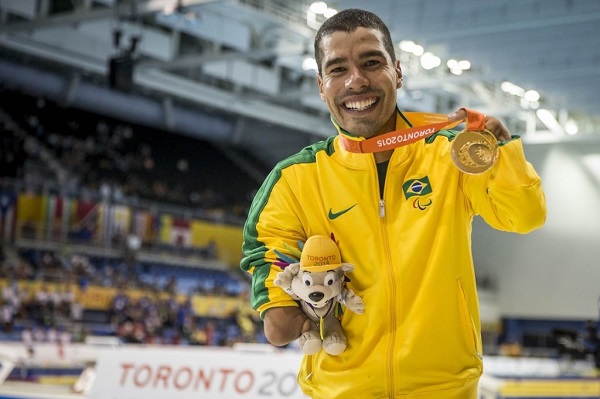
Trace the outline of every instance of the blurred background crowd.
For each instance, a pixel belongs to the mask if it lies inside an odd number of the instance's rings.
[[[32,97],[8,88],[0,88],[0,236],[1,340],[24,341],[28,346],[40,342],[83,342],[88,335],[114,336],[126,343],[210,345],[227,346],[237,342],[263,342],[261,321],[248,304],[249,280],[237,267],[241,254],[241,227],[251,199],[260,182],[247,176],[234,160],[243,157],[248,162],[256,162],[247,156],[211,143],[169,132],[144,128],[61,106],[42,97]]]

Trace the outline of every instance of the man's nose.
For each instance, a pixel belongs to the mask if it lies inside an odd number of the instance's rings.
[[[359,68],[350,68],[349,75],[346,81],[346,90],[354,90],[356,91],[368,86],[369,82],[363,71]]]

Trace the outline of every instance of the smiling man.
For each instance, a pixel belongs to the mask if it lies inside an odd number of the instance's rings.
[[[477,399],[477,384],[483,368],[477,292],[471,252],[471,221],[479,214],[492,228],[525,234],[544,225],[546,208],[540,177],[526,159],[519,137],[512,135],[498,119],[461,109],[451,115],[403,113],[397,108],[397,90],[402,87],[402,74],[389,31],[379,17],[364,10],[348,9],[326,20],[315,37],[315,55],[318,67],[317,83],[321,97],[328,107],[337,135],[307,147],[276,165],[255,196],[244,229],[242,269],[253,275],[252,305],[263,317],[266,339],[279,347],[294,341],[311,328],[311,322],[286,292],[272,283],[285,261],[293,257],[303,242],[313,235],[334,235],[344,262],[356,265],[347,287],[363,298],[365,313],[342,312],[340,320],[349,345],[343,353],[334,357],[323,351],[304,357],[297,379],[305,395],[318,399],[351,398]],[[469,175],[452,164],[452,143],[459,132],[449,129],[465,119],[470,124],[472,116],[499,141],[499,158],[487,172]],[[377,148],[373,141],[394,144]]]
[[[316,49],[319,55],[317,58],[322,66],[317,77],[321,97],[326,103],[334,120],[346,129],[356,135],[368,138],[394,130],[395,126],[394,110],[396,106],[396,90],[402,86],[402,74],[399,61],[393,60],[385,48],[383,34],[376,30],[360,27],[352,32],[335,32],[323,37]],[[325,54],[323,49],[328,49]]]

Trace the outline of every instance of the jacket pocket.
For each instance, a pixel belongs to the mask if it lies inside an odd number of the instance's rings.
[[[473,354],[481,360],[482,358],[482,342],[479,330],[476,326],[468,306],[469,300],[460,278],[457,279],[459,299],[458,300],[460,308],[462,322],[466,331],[470,331],[472,340],[469,344],[472,345]]]
[[[316,360],[314,355],[304,355],[297,378],[297,382],[305,394],[307,394],[312,391],[314,385],[313,378],[313,370],[315,370],[315,364]],[[308,395],[312,397],[312,394]]]

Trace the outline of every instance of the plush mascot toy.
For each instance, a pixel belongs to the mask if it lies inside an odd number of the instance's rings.
[[[364,304],[361,298],[345,286],[347,279],[345,273],[351,272],[355,266],[349,263],[342,263],[340,254],[336,241],[326,236],[316,235],[310,237],[303,246],[299,262],[289,264],[279,273],[274,281],[275,285],[281,287],[297,301],[302,309],[313,323],[313,327],[299,337],[299,346],[305,354],[314,354],[322,349],[330,355],[339,355],[347,348],[347,340],[342,330],[339,317],[341,312],[341,305],[358,314],[364,313]]]

